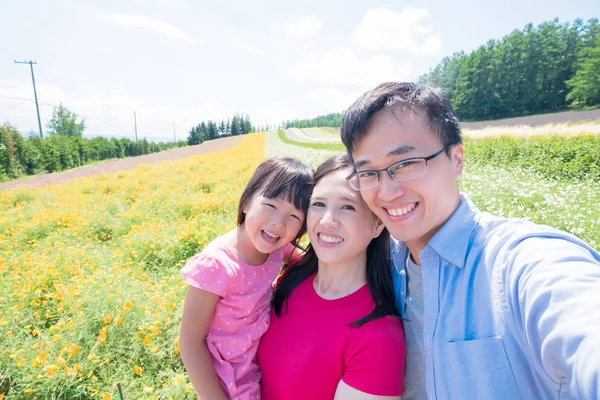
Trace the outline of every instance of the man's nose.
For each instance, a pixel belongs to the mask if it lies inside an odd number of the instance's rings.
[[[386,171],[380,173],[380,180],[379,184],[377,188],[378,192],[378,196],[381,200],[386,201],[391,201],[396,198],[403,195],[406,191],[403,182],[395,181],[391,177]]]

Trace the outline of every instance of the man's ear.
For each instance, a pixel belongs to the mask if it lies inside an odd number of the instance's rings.
[[[461,144],[455,144],[452,149],[452,157],[453,167],[455,167],[456,173],[458,177],[462,176],[464,171],[464,146]]]
[[[385,227],[384,223],[379,219],[380,218],[375,217],[374,222],[375,222],[373,230],[373,238],[375,238],[379,236]]]

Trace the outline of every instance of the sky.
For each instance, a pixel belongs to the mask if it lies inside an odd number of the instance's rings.
[[[278,124],[285,120],[307,118],[344,110],[362,93],[383,81],[412,81],[436,66],[444,57],[461,50],[468,53],[491,39],[499,39],[531,22],[535,25],[557,18],[562,22],[600,17],[600,0],[549,1],[545,0],[505,0],[498,2],[431,0],[410,1],[372,0],[233,1],[177,0],[21,0],[4,2],[0,7],[0,123],[9,122],[24,134],[38,130],[30,68],[28,64],[15,64],[14,60],[35,60],[34,70],[43,130],[56,105],[61,103],[86,121],[85,136],[134,137],[134,111],[139,136],[156,141],[186,138],[190,129],[201,121],[228,119],[236,113],[248,115],[255,125]]]

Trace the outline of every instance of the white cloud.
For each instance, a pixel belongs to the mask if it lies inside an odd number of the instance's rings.
[[[265,54],[264,50],[260,48],[256,47],[245,41],[235,41],[231,43],[233,47],[243,51],[247,53],[259,56],[261,56]]]
[[[442,38],[434,32],[433,28],[423,23],[429,16],[428,10],[421,8],[409,8],[399,13],[385,9],[372,9],[366,13],[361,23],[355,30],[351,38],[352,42],[360,49],[377,52],[386,51],[401,52],[420,56],[435,54],[442,50]]]
[[[377,55],[365,58],[357,56],[353,49],[348,46],[329,51],[319,56],[312,56],[307,59],[293,64],[288,71],[291,77],[303,83],[310,83],[327,86],[336,85],[347,85],[363,89],[384,81],[397,81],[407,79],[412,71],[410,64],[397,62],[389,55],[385,54]]]
[[[293,22],[288,22],[284,24],[282,29],[285,34],[293,38],[301,40],[306,39],[310,37],[315,35],[321,31],[322,27],[322,21],[316,18],[312,17],[305,17]],[[274,29],[277,33],[280,29],[277,25]]]
[[[122,14],[106,14],[106,18],[115,24],[122,26],[144,29],[156,33],[160,34],[169,38],[188,42],[189,44],[198,45],[199,43],[187,33],[163,21],[147,17],[142,15]]]
[[[313,105],[317,106],[319,110],[329,110],[339,112],[347,108],[362,94],[363,90],[357,90],[343,91],[335,87],[325,86],[327,87],[320,87],[311,89],[307,91],[307,96]],[[319,112],[315,110],[314,115]]]

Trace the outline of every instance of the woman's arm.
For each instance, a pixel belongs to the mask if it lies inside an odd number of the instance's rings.
[[[210,323],[212,319],[219,296],[215,294],[193,287],[189,285],[186,296],[180,330],[180,354],[187,372],[199,400],[228,400],[221,386],[211,360],[211,356],[204,341]]]
[[[340,381],[337,388],[335,395],[334,400],[401,400],[401,396],[381,396],[373,395],[360,391],[349,386],[344,382]]]

